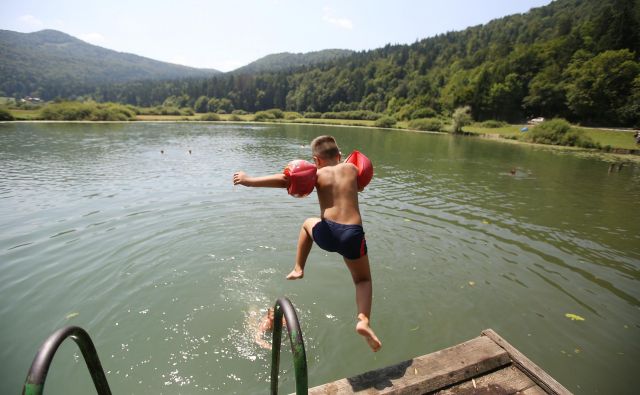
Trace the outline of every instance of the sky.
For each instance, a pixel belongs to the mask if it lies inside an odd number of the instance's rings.
[[[491,20],[549,4],[552,0],[347,0],[337,1],[309,0],[126,0],[1,0],[0,29],[27,33],[47,29],[59,30],[92,44],[122,52],[132,53],[157,60],[195,67],[230,71],[269,54],[284,52],[302,53],[332,48],[349,49],[359,51],[378,48],[388,44],[407,44],[445,32],[462,30],[468,27],[486,23]]]

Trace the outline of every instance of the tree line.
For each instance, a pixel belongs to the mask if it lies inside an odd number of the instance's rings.
[[[451,114],[457,107],[470,106],[473,118],[477,120],[494,119],[515,122],[532,116],[559,117],[582,123],[632,126],[640,124],[640,3],[636,0],[557,0],[546,6],[457,32],[450,32],[407,45],[391,45],[319,64],[285,71],[250,73],[228,73],[206,78],[195,78],[170,81],[144,81],[88,87],[43,87],[50,97],[81,95],[100,101],[109,101],[144,106],[167,104],[192,107],[198,112],[227,112],[239,109],[252,112],[273,108],[302,112],[334,112],[364,110],[392,115],[398,120],[422,118],[437,114]]]

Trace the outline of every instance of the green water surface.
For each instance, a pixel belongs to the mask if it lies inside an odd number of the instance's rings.
[[[636,394],[634,379],[640,367],[640,169],[631,165],[609,174],[609,163],[573,154],[469,138],[384,130],[318,126],[179,123],[139,123],[131,124],[0,124],[0,394],[19,393],[37,348],[52,331],[69,324],[83,326],[93,338],[114,394],[268,393],[271,355],[253,342],[256,319],[279,296],[289,296],[298,311],[307,349],[310,386],[368,371],[457,344],[479,335],[484,328],[495,330],[575,394]],[[310,159],[308,143],[319,134],[334,134],[344,154],[358,148],[373,160],[376,176],[360,198],[374,282],[372,324],[384,345],[375,355],[355,332],[354,286],[339,256],[313,248],[303,281],[288,282],[283,277],[292,269],[299,226],[306,217],[318,215],[317,198],[293,199],[282,190],[232,187],[232,172],[242,169],[253,175],[280,172],[292,158]],[[53,362],[45,389],[47,394],[87,394],[94,389],[75,343],[65,342]],[[282,353],[281,393],[294,391],[291,354],[286,344]],[[565,314],[577,314],[585,321],[572,321]]]

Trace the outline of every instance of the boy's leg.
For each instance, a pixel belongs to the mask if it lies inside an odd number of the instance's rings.
[[[293,280],[303,278],[305,264],[313,244],[312,231],[313,227],[322,220],[319,218],[307,218],[304,222],[301,228],[298,241],[295,264],[294,268],[286,277],[286,279]]]
[[[365,255],[355,260],[343,258],[351,273],[356,290],[356,301],[358,312],[358,322],[356,326],[357,333],[363,336],[373,351],[378,351],[382,344],[369,325],[369,320],[371,311],[372,297],[372,284],[368,256]]]

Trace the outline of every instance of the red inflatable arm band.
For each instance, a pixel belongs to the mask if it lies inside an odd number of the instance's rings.
[[[285,176],[289,179],[289,185],[287,189],[289,194],[295,197],[304,197],[310,194],[313,190],[315,186],[317,177],[317,168],[314,164],[304,160],[295,160],[288,163],[283,172]]]
[[[347,158],[345,162],[354,164],[358,169],[357,184],[360,191],[369,184],[373,176],[373,167],[371,161],[363,154],[357,150],[354,150]]]

